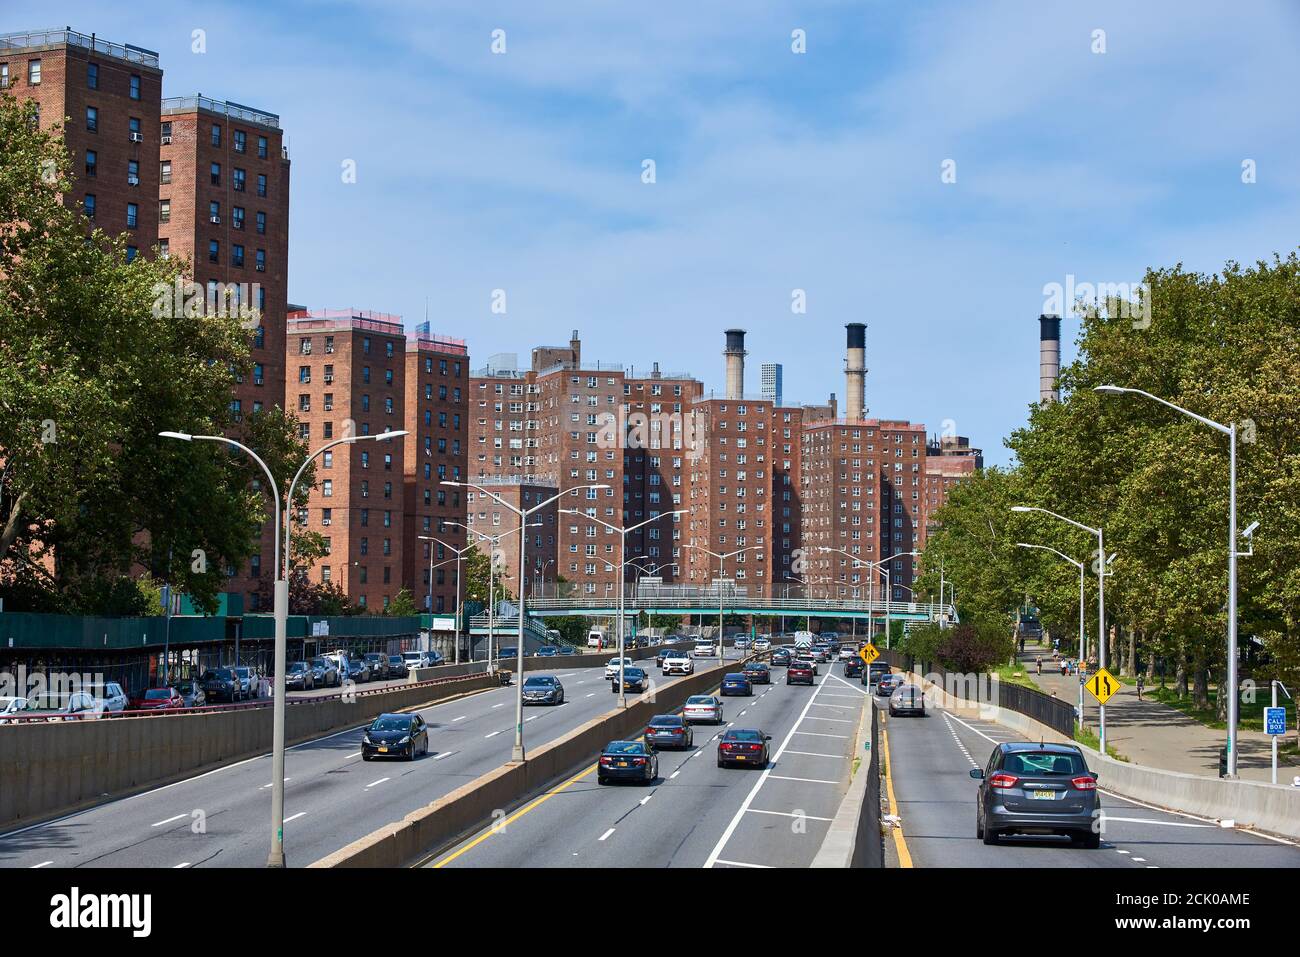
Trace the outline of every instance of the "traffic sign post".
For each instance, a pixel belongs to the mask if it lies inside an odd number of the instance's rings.
[[[1272,769],[1271,783],[1277,784],[1278,754],[1278,738],[1286,733],[1286,712],[1284,707],[1279,706],[1277,693],[1280,686],[1289,699],[1290,693],[1280,681],[1274,680],[1271,683],[1271,706],[1264,709],[1264,721],[1265,733],[1271,737]]]
[[[858,655],[864,663],[868,667],[880,657],[880,652],[872,643],[868,642],[859,650]]]
[[[1103,705],[1120,689],[1120,682],[1109,672],[1104,668],[1099,668],[1087,682],[1085,686],[1089,692],[1099,703],[1099,705]]]

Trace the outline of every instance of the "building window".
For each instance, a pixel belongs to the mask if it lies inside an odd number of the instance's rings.
[[[221,136],[222,132],[220,124],[213,124],[211,128],[211,141],[213,147],[221,147]]]
[[[158,248],[159,246],[159,257],[165,259],[169,258],[169,239],[163,238],[159,240]]]
[[[255,267],[258,272],[266,272],[266,252],[260,249],[256,251],[255,257],[256,263]]]
[[[332,479],[324,479],[322,482],[322,493],[323,497],[333,497],[333,483]]]
[[[96,213],[96,196],[93,194],[86,194],[84,202],[84,212],[88,219],[94,220]]]
[[[86,129],[90,132],[97,132],[98,118],[98,112],[97,108],[88,106],[86,110]]]
[[[28,83],[33,86],[41,84],[41,59],[31,59],[28,64]]]
[[[8,88],[9,84],[9,63],[2,63],[0,66],[0,88]]]
[[[160,128],[163,145],[169,145],[172,132],[172,123],[169,121],[163,121]]]
[[[128,160],[128,186],[139,186],[139,163],[135,160]]]
[[[244,229],[244,223],[245,211],[243,207],[232,206],[232,228],[239,230]]]
[[[160,184],[165,185],[170,184],[172,180],[172,162],[169,160],[160,162]]]
[[[139,118],[131,117],[128,122],[131,142],[142,142],[143,139],[142,132],[141,122]]]
[[[246,171],[238,168],[234,168],[232,178],[232,184],[234,191],[241,192],[245,190]]]
[[[264,159],[268,157],[268,137],[259,135],[258,140],[258,147],[257,154],[259,157]]]
[[[129,81],[129,95],[130,99],[137,100],[141,100],[141,77],[138,75],[131,75]]]
[[[127,203],[126,225],[130,228],[136,228],[138,224],[138,204],[134,203]]]
[[[237,244],[232,244],[231,261],[231,265],[235,267],[243,267],[244,263],[244,246]]]
[[[85,172],[88,177],[95,177],[97,174],[97,152],[93,150],[87,150],[85,157]]]
[[[266,234],[266,214],[259,211],[256,215],[256,230],[258,234]]]
[[[219,246],[219,242],[216,240],[209,240],[208,257],[210,263],[219,263],[220,259]]]
[[[138,247],[130,245],[126,246],[126,263],[132,263],[139,253]]]
[[[242,131],[236,130],[232,132],[234,149],[236,153],[246,153],[246,134]]]
[[[260,386],[264,384],[264,366],[260,363],[255,363],[253,369],[253,380],[254,384]]]
[[[221,220],[220,213],[220,203],[216,201],[210,201],[209,208],[209,218],[211,223],[216,224],[220,224]]]
[[[267,197],[267,177],[263,174],[259,174],[257,178],[257,195],[260,197]]]
[[[213,162],[210,167],[210,183],[214,186],[221,186],[221,166],[219,163]]]

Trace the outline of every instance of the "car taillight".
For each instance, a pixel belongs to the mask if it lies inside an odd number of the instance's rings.
[[[612,758],[606,756],[602,756],[598,762],[602,765],[608,765],[612,764]]]
[[[1096,781],[1089,775],[1083,775],[1072,778],[1071,783],[1074,788],[1087,791],[1096,789]]]
[[[632,765],[643,765],[646,763],[646,759],[642,757],[632,758]]]
[[[1010,774],[998,772],[989,778],[989,786],[993,788],[1009,788],[1014,786],[1019,779],[1015,776]]]
[[[722,743],[720,746],[721,750],[729,752],[733,750],[733,745],[730,743]]]

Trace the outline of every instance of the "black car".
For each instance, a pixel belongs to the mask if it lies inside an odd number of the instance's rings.
[[[649,784],[658,777],[658,758],[651,746],[641,741],[616,740],[611,742],[603,749],[598,761],[598,784],[604,785],[614,780],[634,780]]]
[[[803,683],[810,685],[815,684],[814,673],[814,668],[811,662],[805,659],[792,659],[787,669],[786,676],[786,684]]]
[[[389,668],[387,656],[381,653],[373,652],[364,654],[364,658],[370,667],[372,680],[383,680],[389,678]]]
[[[789,648],[780,647],[772,651],[769,663],[773,666],[788,666],[793,656]]]
[[[341,685],[342,679],[337,666],[333,659],[322,657],[317,657],[310,660],[313,671],[313,676],[316,683],[328,687]]]
[[[389,678],[409,677],[409,667],[404,657],[399,654],[394,655],[389,655],[387,659],[389,669],[388,674]]]
[[[859,677],[862,675],[864,665],[861,657],[855,656],[844,661],[844,678]]]
[[[544,704],[559,705],[564,702],[564,688],[559,679],[551,675],[531,675],[525,681],[521,691],[524,704]]]
[[[623,689],[627,691],[644,692],[649,689],[649,675],[645,670],[639,667],[632,667],[624,666],[622,670],[623,678]],[[618,677],[616,673],[611,682],[612,691],[617,694],[620,690]]]
[[[427,754],[429,749],[428,726],[419,714],[387,713],[378,716],[363,734],[362,757],[365,762],[377,756],[403,757],[413,761],[417,754]]]
[[[752,661],[745,664],[742,672],[749,678],[752,683],[758,683],[771,684],[771,675],[770,670],[767,664],[759,661]]]
[[[1023,742],[1004,742],[994,748],[985,768],[970,769],[970,776],[980,781],[977,797],[976,836],[988,845],[996,844],[1000,836],[1010,834],[1066,834],[1076,844],[1093,850],[1100,846],[1100,832],[1096,829],[1101,808],[1096,782],[1097,774],[1088,770],[1081,748],[1069,745]]]
[[[534,654],[534,657],[556,657],[559,653],[558,647],[552,645],[540,646]]]
[[[693,730],[681,714],[663,714],[652,717],[644,732],[645,740],[656,748],[667,747],[689,748],[693,746]]]
[[[363,658],[348,658],[347,678],[355,683],[367,682],[371,680],[371,670],[368,662]]]
[[[498,659],[509,659],[513,660],[517,658],[518,650],[517,646],[508,646],[504,647],[498,648],[496,652]]]
[[[200,679],[200,684],[208,702],[226,701],[233,702],[242,696],[242,692],[239,678],[231,668],[218,668],[204,673]]]
[[[717,755],[717,766],[721,768],[735,765],[754,766],[760,768],[766,767],[769,759],[769,746],[770,736],[758,730],[733,728],[726,731],[719,740]]]
[[[181,696],[186,707],[198,707],[203,706],[207,703],[206,694],[199,680],[195,679],[182,679],[172,683]]]
[[[315,688],[315,678],[313,670],[307,662],[303,661],[288,662],[285,675],[285,685],[286,689],[296,688],[302,690],[309,690]]]
[[[867,686],[876,684],[881,676],[885,675],[890,673],[890,666],[883,662],[875,662],[868,666],[868,668],[860,673],[860,680],[862,685]]]

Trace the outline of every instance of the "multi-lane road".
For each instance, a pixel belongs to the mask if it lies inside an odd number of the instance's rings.
[[[379,760],[363,762],[359,751],[364,725],[296,746],[286,753],[285,846],[289,866],[306,866],[509,761],[513,740],[515,687],[490,689],[419,710],[430,726],[430,753],[413,762]],[[0,835],[0,867],[257,867],[265,864],[269,841],[271,760],[265,755],[52,821]],[[531,706],[525,709],[525,743],[531,747],[549,742],[613,707],[614,698],[600,668],[572,669],[558,662],[554,672],[565,686],[566,700],[562,706]],[[679,679],[655,678],[660,688]]]

